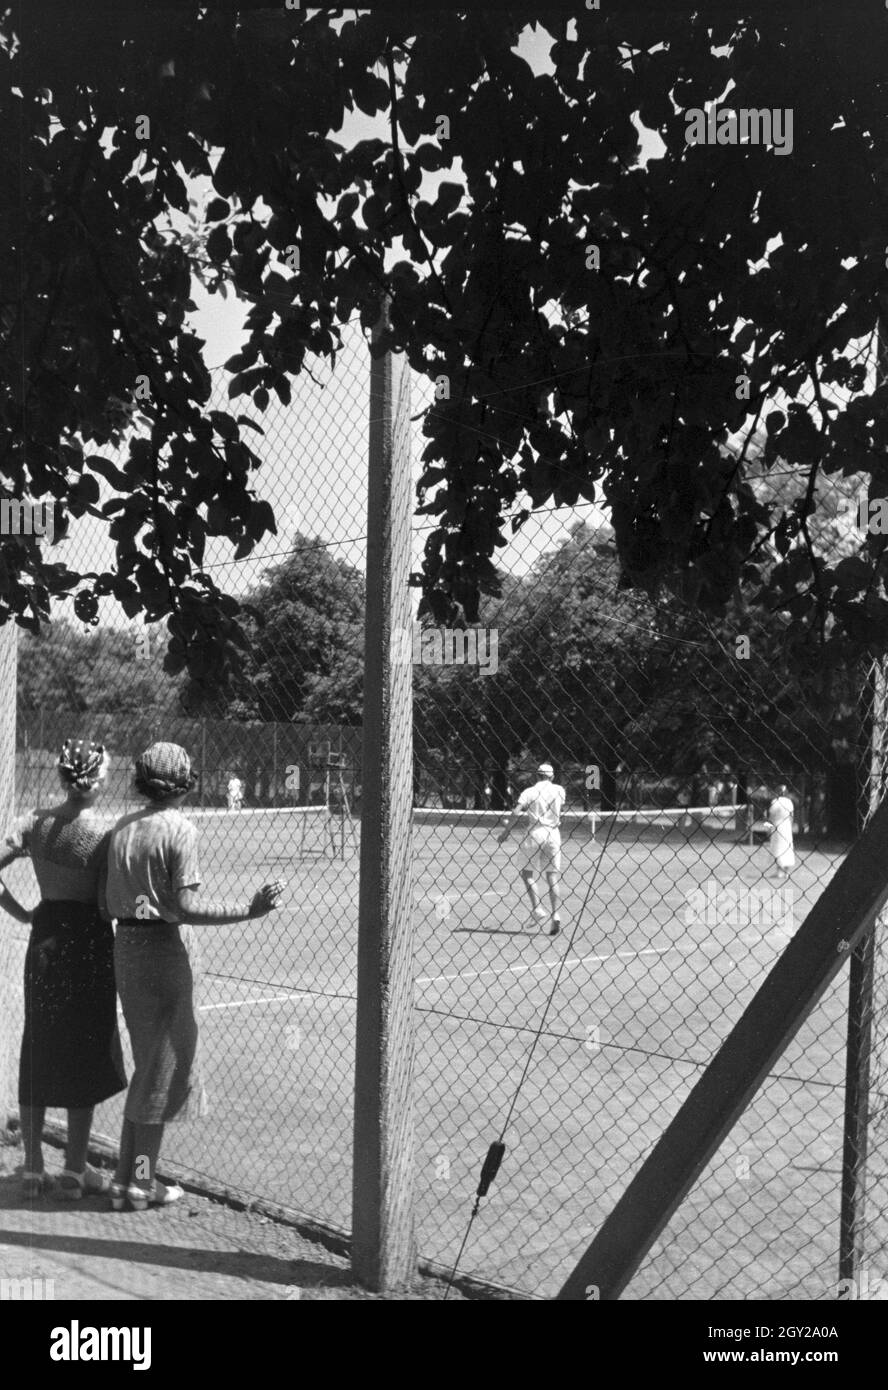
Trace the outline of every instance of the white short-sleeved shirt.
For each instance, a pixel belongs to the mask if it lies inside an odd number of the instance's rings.
[[[155,920],[178,924],[183,920],[176,901],[176,892],[182,888],[200,885],[201,880],[197,847],[197,828],[178,809],[149,807],[121,818],[112,832],[108,853],[107,907],[110,917]]]
[[[566,795],[564,787],[547,779],[543,779],[522,792],[517,801],[517,809],[528,815],[531,829],[538,827],[558,829]]]
[[[794,814],[794,805],[790,797],[778,796],[769,804],[768,819],[775,826],[787,829],[791,834]]]

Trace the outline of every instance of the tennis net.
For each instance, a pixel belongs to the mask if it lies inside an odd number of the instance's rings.
[[[746,806],[652,808],[610,811],[592,811],[570,810],[562,813],[561,824],[562,837],[575,837],[604,842],[631,840],[650,840],[661,842],[665,840],[699,838],[709,839],[728,834],[746,832]],[[432,827],[457,832],[484,829],[494,832],[507,824],[509,813],[501,811],[422,807],[413,809],[414,828]]]
[[[358,848],[359,819],[344,816],[324,805],[226,808],[186,808],[185,813],[199,829],[205,851],[224,861],[246,859],[258,862],[274,850],[281,860],[319,856],[341,858]],[[562,840],[583,844],[604,844],[631,842],[662,844],[710,841],[719,838],[738,838],[748,835],[747,807],[724,806],[607,811],[569,810],[563,813],[561,823]],[[476,843],[506,827],[509,812],[425,806],[413,808],[413,824],[419,853],[426,853],[430,845],[445,840]],[[527,828],[525,820],[516,826],[516,838]]]

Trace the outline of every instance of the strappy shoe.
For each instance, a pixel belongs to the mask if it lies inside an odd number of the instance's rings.
[[[53,1179],[45,1171],[35,1172],[23,1171],[21,1194],[25,1200],[33,1201],[49,1193],[54,1187]]]
[[[144,1211],[149,1206],[165,1206],[181,1199],[184,1195],[184,1189],[176,1184],[167,1185],[155,1179],[150,1188],[146,1189],[132,1184],[128,1186],[126,1195],[128,1204],[132,1211]]]
[[[109,1192],[111,1208],[114,1211],[124,1211],[127,1199],[128,1185],[117,1181],[112,1181],[110,1185]]]
[[[87,1164],[82,1173],[67,1169],[63,1170],[59,1180],[59,1195],[66,1200],[80,1200],[84,1195],[103,1194],[109,1192],[111,1185],[111,1179],[109,1174],[100,1171]]]

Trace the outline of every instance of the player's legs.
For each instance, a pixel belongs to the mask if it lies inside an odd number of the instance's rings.
[[[531,831],[525,842],[526,862],[521,872],[532,910],[532,925],[539,926],[545,919],[545,915],[537,888],[537,877],[543,866],[540,862],[541,857],[539,831]]]
[[[560,891],[561,851],[560,832],[553,830],[547,835],[545,847],[540,850],[546,861],[545,869],[551,912],[550,935],[557,935],[561,927],[561,917],[560,913],[561,899]]]
[[[530,925],[538,927],[545,921],[545,913],[542,907],[539,895],[537,891],[535,874],[532,868],[526,867],[522,870],[522,874],[531,904],[532,914]]]
[[[794,856],[791,851],[781,850],[774,858],[774,866],[773,881],[778,884],[782,884],[789,879],[791,867],[794,867],[795,861]]]
[[[551,911],[551,918],[550,935],[556,935],[561,926],[559,873],[549,868],[546,873]]]
[[[526,866],[520,872],[526,888],[532,910],[536,912],[541,906],[540,898],[536,886],[536,881],[533,867]]]

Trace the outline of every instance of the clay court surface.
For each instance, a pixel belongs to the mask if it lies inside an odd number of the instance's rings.
[[[417,826],[414,833],[414,905],[417,1019],[415,1078],[420,1244],[423,1255],[446,1266],[457,1257],[486,1150],[499,1135],[539,1027],[544,1024],[506,1134],[507,1158],[471,1232],[459,1269],[539,1297],[552,1296],[833,872],[841,856],[800,845],[791,898],[756,895],[770,862],[767,847],[738,843],[732,831],[621,835],[606,847],[578,825],[565,840],[563,934],[554,940],[530,930],[519,877],[521,832],[499,848],[489,827],[466,823]],[[212,1115],[199,1125],[169,1127],[164,1164],[345,1228],[350,1224],[354,978],[357,920],[358,827],[347,825],[343,857],[324,852],[326,828],[313,824],[304,836],[293,814],[245,812],[199,816],[206,886],[213,896],[244,896],[265,879],[286,876],[290,885],[279,912],[259,922],[200,930],[202,1052]],[[629,1298],[834,1298],[843,1090],[844,971],[662,1237],[627,1292]],[[113,1137],[119,1122],[118,1102],[97,1111],[97,1128]],[[9,878],[31,902],[30,868],[19,864]]]

